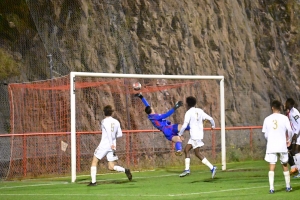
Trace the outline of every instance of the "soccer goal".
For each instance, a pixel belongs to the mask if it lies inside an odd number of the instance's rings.
[[[105,105],[109,104],[113,106],[115,110],[114,115],[121,123],[124,140],[117,144],[118,148],[117,151],[122,152],[127,159],[124,159],[125,165],[132,161],[135,166],[141,162],[146,163],[153,159],[151,152],[160,152],[159,156],[163,158],[163,154],[166,150],[166,139],[149,134],[149,130],[152,126],[144,113],[144,107],[138,98],[133,95],[140,91],[143,95],[155,109],[157,113],[164,113],[173,106],[176,101],[180,100],[185,101],[186,96],[194,96],[198,99],[197,106],[201,108],[215,119],[217,127],[220,131],[222,170],[226,169],[225,127],[224,79],[224,76],[173,75],[153,75],[131,74],[101,73],[77,72],[70,72],[70,111],[71,117],[70,121],[71,125],[71,181],[75,183],[77,170],[80,161],[77,154],[85,148],[90,148],[95,149],[100,141],[99,137],[91,144],[92,148],[87,145],[76,147],[79,143],[77,133],[84,134],[87,130],[99,132],[100,128],[99,124],[103,117],[102,109]],[[182,123],[184,118],[185,108],[179,108],[169,119],[174,123]],[[141,82],[141,89],[138,91],[134,90],[132,84],[136,82]]]

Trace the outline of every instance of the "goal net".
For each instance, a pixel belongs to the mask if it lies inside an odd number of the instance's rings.
[[[191,76],[169,75],[153,75],[119,74],[91,73],[83,72],[70,72],[70,79],[71,113],[71,152],[72,182],[76,181],[76,168],[77,164],[76,147],[76,132],[86,126],[88,121],[93,121],[93,125],[99,126],[99,120],[104,117],[101,112],[101,108],[108,104],[113,105],[115,109],[115,117],[121,121],[122,127],[128,130],[146,130],[152,127],[144,112],[144,105],[133,95],[137,93],[132,87],[132,83],[139,82],[142,84],[142,89],[138,92],[142,92],[143,96],[148,100],[157,113],[164,113],[171,109],[178,100],[184,100],[188,96],[194,96],[200,100],[207,109],[208,113],[215,118],[217,125],[221,126],[222,144],[222,168],[226,169],[225,160],[225,147],[224,92],[224,80],[223,76]],[[127,164],[129,164],[129,159],[133,159],[134,163],[141,159],[143,163],[152,158],[157,151],[161,154],[170,152],[170,144],[167,144],[167,140],[161,137],[155,139],[152,134],[141,133],[136,134],[132,131],[126,134],[123,144],[117,144],[121,147],[120,151],[127,154]],[[183,123],[184,109],[180,109],[182,110],[169,118],[174,123]],[[76,108],[78,104],[84,104],[90,108],[91,113],[85,113]],[[90,87],[80,90],[82,86],[77,87],[77,83],[85,83],[84,86],[90,85]],[[82,117],[91,119],[86,121]],[[95,116],[100,116],[100,119],[96,119]],[[207,80],[213,80],[208,83]]]
[[[133,96],[140,91],[157,113],[164,113],[173,107],[176,102],[180,100],[184,101],[187,96],[195,96],[198,100],[197,105],[214,118],[217,127],[222,127],[216,131],[216,137],[212,134],[206,133],[204,137],[205,148],[208,158],[216,148],[221,154],[222,164],[226,169],[225,154],[224,87],[224,76],[200,76],[116,74],[76,72],[71,72],[70,76],[44,81],[19,84],[9,84],[9,90],[11,114],[11,130],[10,145],[11,153],[7,178],[64,175],[71,174],[73,183],[76,179],[77,174],[89,174],[93,154],[101,139],[100,121],[104,118],[103,107],[108,104],[112,105],[115,111],[113,116],[120,121],[124,136],[117,141],[117,154],[119,158],[119,163],[134,170],[152,169],[182,163],[182,157],[174,157],[174,147],[171,142],[164,138],[163,134],[154,128],[144,112],[144,106],[140,99]],[[186,109],[182,106],[172,115],[168,119],[173,123],[182,123]],[[132,83],[139,81],[143,87],[138,91],[133,90]],[[100,163],[101,172],[107,171],[105,158]],[[188,133],[184,133],[185,138],[188,138]],[[216,141],[215,147],[210,145]],[[209,122],[206,127],[210,127]]]

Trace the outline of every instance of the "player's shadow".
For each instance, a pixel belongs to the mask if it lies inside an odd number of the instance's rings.
[[[105,180],[97,181],[97,185],[101,185],[116,184],[127,184],[132,182],[136,182],[136,180],[132,180],[132,181],[127,180],[123,179],[125,180]],[[78,182],[80,183],[78,184],[83,184],[88,185],[89,183],[89,181],[87,180],[85,181]]]
[[[275,193],[278,192],[286,192],[286,188],[284,187],[280,188],[276,187],[278,188],[275,187]],[[291,183],[292,189],[291,193],[292,192],[295,192],[297,189],[297,192],[300,188],[300,186],[293,186]]]
[[[192,183],[197,183],[210,182],[214,182],[219,179],[221,178],[215,177],[215,178],[211,179],[213,178],[209,178],[202,180],[198,180],[190,182]]]
[[[178,175],[182,173],[182,169],[181,171],[175,170],[166,169],[165,171],[168,173],[171,173],[178,174]]]
[[[107,180],[103,181],[97,182],[98,185],[111,184],[127,184],[133,182],[137,182],[134,180],[130,181],[126,180]]]

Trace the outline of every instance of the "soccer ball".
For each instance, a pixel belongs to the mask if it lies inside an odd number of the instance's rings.
[[[141,88],[141,84],[139,82],[135,82],[134,84],[133,82],[133,89],[136,90],[140,90]]]

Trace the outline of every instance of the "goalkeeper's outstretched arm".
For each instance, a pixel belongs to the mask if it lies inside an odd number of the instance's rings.
[[[135,96],[140,98],[145,106],[146,107],[151,105],[147,102],[147,101],[143,96],[141,93],[136,94]]]

